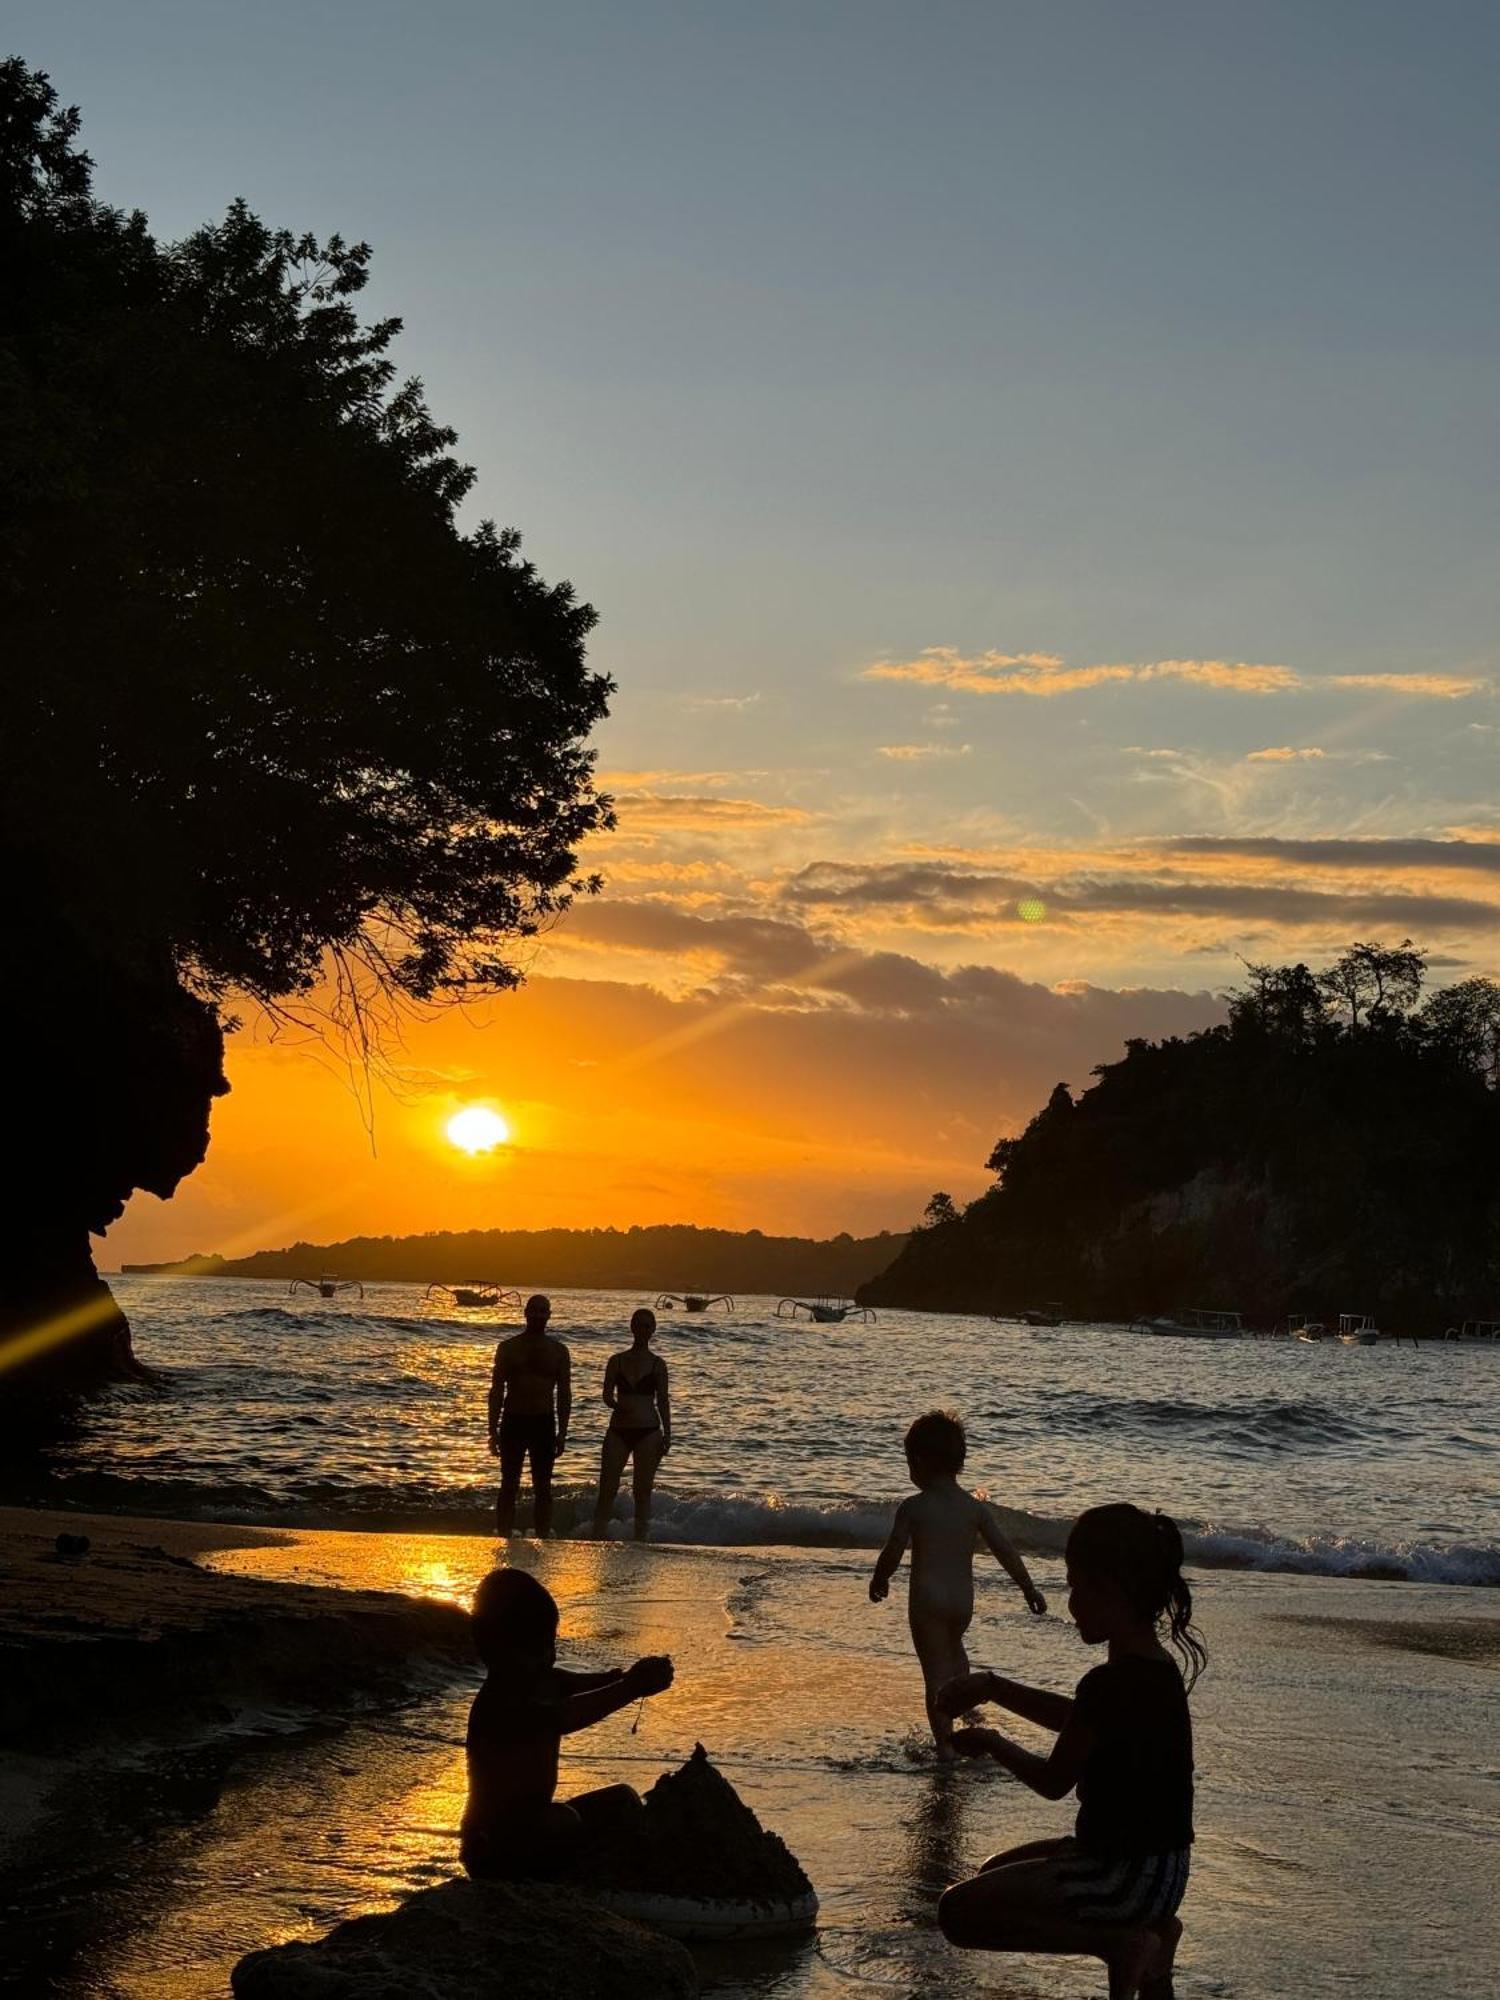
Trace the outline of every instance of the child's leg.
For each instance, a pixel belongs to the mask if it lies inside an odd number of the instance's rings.
[[[964,1948],[1048,1955],[1083,1955],[1102,1959],[1108,1971],[1110,2000],[1136,2000],[1144,1984],[1159,1977],[1168,1943],[1162,1928],[1088,1922],[1073,1915],[1063,1895],[1056,1856],[999,1865],[945,1891],[938,1905],[939,1926],[949,1941]]]
[[[923,1673],[926,1711],[940,1759],[951,1760],[956,1754],[952,1749],[953,1720],[936,1707],[935,1698],[939,1689],[949,1680],[968,1671],[968,1662],[963,1640],[969,1619],[947,1607],[929,1605],[919,1598],[908,1597],[909,1623],[914,1646]]]
[[[652,1491],[656,1474],[662,1456],[663,1436],[659,1432],[636,1442],[633,1459],[634,1538],[642,1542],[648,1538]]]
[[[602,1447],[599,1484],[593,1519],[593,1530],[596,1536],[604,1536],[612,1510],[629,1449],[628,1443],[612,1428],[606,1430]]]
[[[606,1837],[627,1833],[634,1827],[643,1808],[643,1803],[638,1793],[627,1784],[616,1784],[574,1796],[567,1803],[581,1823],[585,1833],[592,1837]]]

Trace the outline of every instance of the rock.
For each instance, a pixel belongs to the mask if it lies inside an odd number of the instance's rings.
[[[474,1882],[460,1879],[412,1895],[388,1913],[353,1918],[313,1943],[292,1943],[251,1953],[235,1966],[231,1984],[236,2000],[689,2000],[699,1991],[693,1963],[684,1946],[598,1908],[572,1887]]]

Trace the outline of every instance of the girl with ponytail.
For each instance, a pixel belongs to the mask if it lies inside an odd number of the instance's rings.
[[[937,1705],[954,1716],[981,1702],[993,1702],[1057,1734],[1050,1756],[1037,1755],[995,1729],[973,1728],[955,1733],[952,1746],[962,1754],[991,1756],[1045,1798],[1060,1799],[1076,1789],[1080,1806],[1073,1836],[1019,1847],[991,1858],[974,1878],[947,1889],[939,1904],[939,1923],[950,1942],[973,1949],[1098,1956],[1108,1968],[1110,2000],[1172,2000],[1172,1963],[1182,1927],[1176,1915],[1185,1891],[1192,1840],[1192,1736],[1186,1695],[1207,1662],[1206,1648],[1194,1627],[1181,1533],[1170,1518],[1121,1503],[1088,1509],[1072,1526],[1066,1550],[1070,1613],[1085,1644],[1108,1646],[1106,1661],[1082,1677],[1072,1698],[1021,1685],[984,1670],[957,1678],[938,1692]]]

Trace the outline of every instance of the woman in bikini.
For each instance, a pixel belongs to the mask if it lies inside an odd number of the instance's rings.
[[[667,1364],[650,1350],[657,1323],[654,1313],[642,1307],[631,1316],[632,1348],[611,1357],[606,1369],[601,1400],[613,1411],[602,1448],[600,1479],[592,1532],[600,1538],[605,1534],[626,1462],[633,1459],[634,1536],[639,1542],[648,1538],[652,1489],[658,1465],[672,1443]]]

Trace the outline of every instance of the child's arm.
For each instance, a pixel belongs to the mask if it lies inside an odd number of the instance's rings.
[[[898,1505],[890,1535],[880,1553],[869,1586],[869,1595],[872,1602],[881,1602],[888,1596],[890,1580],[899,1566],[910,1540],[909,1500]]]
[[[976,1756],[988,1754],[1040,1796],[1057,1801],[1073,1790],[1083,1772],[1090,1741],[1089,1727],[1075,1717],[1069,1718],[1049,1756],[1043,1757],[1022,1747],[997,1731],[981,1728],[956,1731],[951,1741],[961,1755]]]
[[[987,1545],[1022,1593],[1031,1611],[1037,1615],[1043,1615],[1047,1608],[1046,1599],[1034,1582],[1020,1554],[1000,1529],[990,1506],[981,1502],[979,1524],[980,1533]]]
[[[627,1670],[615,1669],[592,1673],[554,1668],[554,1681],[560,1695],[565,1696],[588,1692],[621,1680]]]
[[[673,1684],[672,1660],[663,1656],[642,1658],[623,1673],[602,1685],[566,1697],[555,1704],[558,1731],[565,1736],[594,1724],[639,1698],[664,1691]]]
[[[1009,1680],[988,1670],[981,1669],[946,1682],[938,1691],[935,1704],[945,1713],[956,1716],[985,1701],[999,1705],[1046,1729],[1061,1733],[1075,1708],[1072,1698]]]

